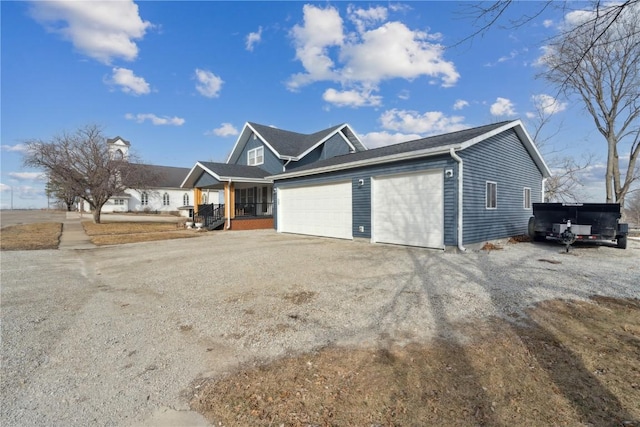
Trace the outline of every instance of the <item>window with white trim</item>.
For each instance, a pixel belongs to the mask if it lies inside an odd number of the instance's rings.
[[[169,194],[165,192],[163,195],[163,206],[169,206],[170,204],[170,198]]]
[[[188,206],[189,204],[189,197],[188,193],[185,193],[183,196],[183,206]]]
[[[486,181],[486,203],[485,205],[486,209],[497,209],[497,182]]]
[[[523,208],[528,210],[531,209],[531,189],[526,187],[524,188],[523,189]]]
[[[141,195],[141,205],[143,206],[147,206],[148,204],[148,194],[145,192],[144,191]]]
[[[264,148],[265,147],[261,146],[254,149],[249,150],[247,154],[247,164],[251,166],[260,165],[264,163]]]
[[[208,202],[207,195],[208,194],[203,192],[201,195],[201,204],[207,204]]]

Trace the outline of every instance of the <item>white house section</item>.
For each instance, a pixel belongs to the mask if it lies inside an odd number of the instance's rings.
[[[400,175],[384,176],[375,177],[372,181],[372,242],[386,243],[444,249],[444,217],[443,174],[442,170],[430,171]]]
[[[347,239],[352,239],[352,192],[351,181],[346,182],[290,188],[282,188],[278,190],[278,216],[277,227],[279,232],[293,233]]]

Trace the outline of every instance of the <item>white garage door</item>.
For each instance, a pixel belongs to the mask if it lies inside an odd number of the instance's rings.
[[[412,174],[377,177],[372,181],[372,215],[373,231],[372,240],[376,242],[435,248],[444,248],[443,175],[442,170]]]
[[[278,231],[283,232],[313,235],[348,239],[352,239],[352,195],[351,181],[342,183],[278,189],[278,220],[277,225]]]

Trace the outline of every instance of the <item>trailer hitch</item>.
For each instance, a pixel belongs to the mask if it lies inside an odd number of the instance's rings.
[[[567,219],[567,226],[565,230],[560,234],[560,242],[565,245],[565,251],[568,253],[572,244],[575,242],[576,238],[576,234],[574,234],[571,230],[571,221]]]

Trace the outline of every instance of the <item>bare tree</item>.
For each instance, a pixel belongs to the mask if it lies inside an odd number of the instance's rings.
[[[131,157],[124,159],[111,155],[100,127],[96,125],[88,125],[70,134],[66,133],[53,137],[51,141],[32,140],[26,142],[28,148],[24,158],[24,165],[44,170],[53,182],[66,192],[74,194],[87,202],[92,209],[94,223],[100,223],[102,207],[112,196],[123,193],[126,188],[142,189],[153,185],[158,179],[148,167],[135,163]]]
[[[45,187],[45,192],[48,197],[52,197],[62,205],[64,206],[67,211],[71,211],[78,198],[78,194],[71,188],[68,188],[61,184],[50,178],[49,179]]]
[[[625,211],[626,221],[635,226],[636,227],[640,227],[640,189],[636,189],[635,191],[630,191],[627,198],[626,202]]]
[[[549,134],[548,129],[552,122],[551,120],[554,114],[559,108],[558,102],[555,98],[549,97],[541,102],[536,102],[534,106],[536,112],[527,114],[528,120],[532,130],[532,139],[547,161],[553,175],[545,181],[545,200],[552,202],[579,202],[582,196],[581,191],[583,184],[580,179],[581,173],[589,168],[593,162],[593,155],[585,155],[579,161],[572,157],[562,156],[560,150],[552,149],[549,143],[561,130],[563,125],[561,121]]]
[[[607,145],[607,165],[605,179],[607,202],[624,204],[624,198],[636,176],[636,163],[640,150],[640,103],[638,99],[640,91],[640,24],[637,17],[640,7],[640,2],[635,7],[619,10],[617,16],[606,10],[608,19],[594,20],[591,15],[601,13],[598,10],[585,14],[583,21],[592,22],[591,27],[580,24],[567,31],[550,46],[542,59],[547,68],[542,74],[545,79],[554,84],[568,97],[576,95],[581,99],[586,110],[593,119],[597,129],[605,138]],[[627,143],[629,147],[628,162],[623,182],[621,180],[621,157],[618,150]]]

